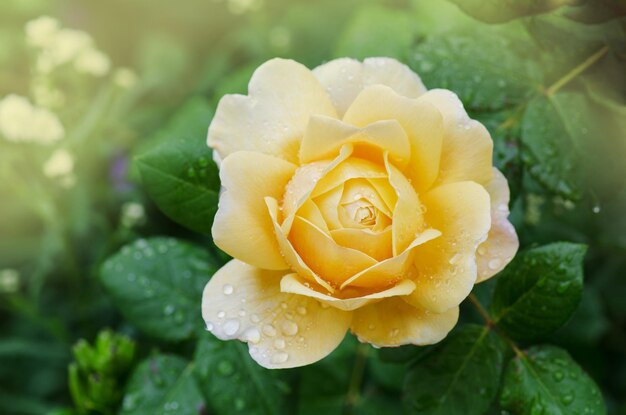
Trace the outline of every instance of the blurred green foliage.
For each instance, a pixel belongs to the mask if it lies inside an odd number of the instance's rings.
[[[602,413],[602,403],[593,384],[597,384],[610,414],[626,414],[626,6],[623,0],[532,1],[414,0],[187,0],[176,2],[161,0],[3,0],[0,11],[0,413],[12,415],[90,413],[158,414],[391,413],[533,413]],[[503,325],[524,350],[531,346],[528,359],[501,355],[500,344],[474,325],[485,323],[470,303],[463,306],[460,326],[442,345],[426,348],[408,347],[377,351],[348,336],[340,348],[326,359],[303,369],[271,372],[252,363],[243,344],[219,342],[203,332],[198,310],[202,286],[227,257],[213,246],[208,233],[219,187],[216,169],[204,141],[211,114],[223,93],[245,93],[247,82],[257,65],[274,56],[293,58],[312,68],[340,55],[361,58],[378,55],[392,56],[408,64],[430,88],[449,88],[458,94],[471,115],[485,124],[494,138],[494,162],[510,180],[512,217],[525,251],[520,257],[527,269],[508,269],[498,278],[476,287],[476,299],[495,313],[527,292],[544,295],[538,282],[553,274],[580,284],[580,268],[571,268],[567,249],[546,258],[536,246],[564,240],[588,246],[581,303],[579,293],[549,292],[558,322],[542,329],[538,340],[522,334],[531,329]],[[54,17],[61,26],[87,33],[65,32],[69,43],[54,44],[44,24],[26,29],[27,23],[46,15]],[[502,384],[474,385],[472,375],[504,372]],[[185,291],[167,298],[168,287],[185,285]],[[558,380],[560,372],[574,374],[582,381]],[[164,243],[168,252],[148,259],[150,249],[156,253]],[[459,370],[458,360],[470,362],[467,370]],[[151,290],[160,294],[159,299],[145,298]],[[564,310],[560,296],[571,302]],[[532,312],[532,304],[516,313]],[[543,381],[549,388],[536,390]]]

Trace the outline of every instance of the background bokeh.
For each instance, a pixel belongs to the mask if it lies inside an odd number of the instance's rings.
[[[100,264],[123,245],[145,236],[175,236],[203,246],[216,267],[227,258],[212,245],[210,235],[194,233],[168,218],[150,199],[150,183],[143,183],[134,158],[174,135],[183,135],[203,144],[215,105],[224,93],[245,93],[248,79],[259,63],[276,56],[292,58],[312,68],[335,57],[392,56],[411,66],[429,88],[442,87],[457,92],[471,115],[485,124],[495,140],[494,162],[508,177],[512,192],[512,218],[524,247],[556,241],[573,241],[590,245],[585,262],[585,290],[579,309],[568,324],[545,341],[566,348],[601,387],[611,414],[626,414],[626,4],[620,0],[527,2],[454,0],[301,0],[4,0],[0,2],[0,414],[134,413],[126,378],[140,359],[160,351],[184,358],[192,357],[200,329],[169,342],[145,333],[128,320],[99,280]],[[350,336],[330,358],[308,368],[284,372],[276,381],[290,413],[400,413],[403,375],[422,350],[408,347],[382,351],[358,348]],[[208,401],[194,413],[252,413],[237,389],[251,381],[243,376],[219,392],[229,400],[232,412]],[[86,381],[71,373],[96,361],[116,363],[105,378]],[[100,349],[74,345],[82,338],[92,343],[106,327],[129,337],[103,332]],[[476,294],[487,303],[492,283],[482,285]],[[213,162],[198,180],[216,180]],[[231,375],[234,368],[217,364],[215,373]],[[480,321],[469,308],[462,319]],[[163,411],[183,414],[177,405]],[[80,399],[97,403],[81,407]],[[92,385],[88,391],[75,382]],[[490,413],[501,413],[496,403]]]

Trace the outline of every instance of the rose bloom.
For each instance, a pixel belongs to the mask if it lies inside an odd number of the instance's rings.
[[[398,61],[387,58],[371,58],[361,62],[351,59],[337,59],[311,70],[291,60],[273,59],[260,66],[251,78],[248,95],[226,95],[221,99],[208,133],[208,142],[220,164],[220,175],[223,188],[212,232],[216,245],[234,258],[214,275],[204,290],[202,312],[208,328],[217,338],[247,341],[252,358],[266,368],[286,368],[310,364],[328,355],[350,330],[359,340],[380,347],[433,344],[442,340],[457,322],[460,304],[476,284],[493,276],[511,260],[518,248],[518,238],[508,219],[509,189],[505,177],[492,166],[492,139],[483,125],[469,118],[456,94],[447,90],[427,90],[416,74]]]

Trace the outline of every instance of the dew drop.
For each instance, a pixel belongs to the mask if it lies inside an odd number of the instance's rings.
[[[234,319],[230,319],[225,322],[223,326],[223,330],[226,335],[231,336],[235,334],[239,329],[240,325],[239,320]]]
[[[212,331],[214,329],[214,325],[212,323],[208,322],[206,325],[206,329],[209,331]]]
[[[260,320],[259,316],[256,314],[252,314],[250,318],[250,320],[254,323],[258,323]]]
[[[282,325],[282,331],[285,335],[290,336],[294,336],[298,331],[298,325],[295,323],[291,321],[285,321]]]
[[[230,295],[233,293],[234,289],[234,287],[233,286],[229,284],[225,284],[223,287],[223,293],[226,295]]]
[[[271,337],[275,336],[277,332],[274,326],[270,324],[266,324],[268,325],[264,325],[262,329],[263,333],[264,334]]]
[[[307,310],[306,307],[302,306],[298,306],[296,312],[301,315],[305,315],[307,314]]]
[[[271,363],[276,364],[280,364],[285,363],[288,359],[289,357],[287,353],[283,352],[277,352],[279,353],[275,353],[271,358]]]
[[[501,265],[502,261],[498,258],[493,258],[495,259],[491,259],[488,263],[488,267],[493,270],[498,269]]]
[[[281,350],[279,349],[284,349],[286,344],[285,345],[285,341],[282,339],[276,339],[274,342],[274,346],[275,348]]]
[[[220,318],[220,319],[225,317],[226,313],[224,311],[220,311],[217,313],[217,317]]]

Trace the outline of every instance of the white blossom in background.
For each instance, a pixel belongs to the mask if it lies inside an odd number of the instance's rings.
[[[57,149],[52,154],[48,160],[45,163],[43,167],[43,171],[46,176],[52,178],[62,177],[72,173],[74,168],[74,159],[70,152],[65,149]]]
[[[95,47],[93,39],[87,32],[73,29],[62,28],[56,19],[46,16],[42,16],[27,23],[25,27],[27,42],[37,50],[36,71],[42,74],[48,74],[60,66],[67,64],[71,64],[77,72],[99,77],[108,74],[111,65],[109,57]]]
[[[127,202],[122,205],[121,212],[121,222],[123,226],[130,228],[143,223],[145,220],[145,210],[143,205],[139,203],[135,202]]]
[[[74,62],[74,67],[77,72],[92,75],[98,77],[104,76],[109,72],[111,64],[107,55],[100,51],[95,49],[87,49],[80,53],[76,60]]]
[[[19,272],[13,269],[4,269],[0,271],[0,292],[9,293],[16,292],[19,288],[19,283],[20,277]]]
[[[136,73],[132,70],[128,68],[118,68],[115,72],[113,76],[113,80],[116,85],[122,88],[126,89],[130,89],[136,84],[138,79]]]
[[[57,116],[52,112],[46,109],[34,106],[27,98],[13,94],[11,94],[0,100],[0,135],[9,141],[20,142],[34,142],[42,144],[49,144],[57,141],[64,137],[65,131],[63,126]]]
[[[25,25],[26,37],[28,44],[34,47],[44,48],[50,45],[58,31],[60,30],[60,24],[57,19],[47,16],[42,16],[38,18],[30,21]]]

